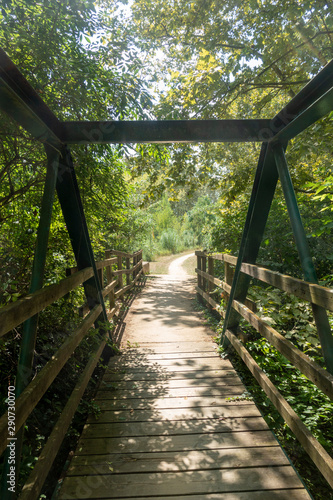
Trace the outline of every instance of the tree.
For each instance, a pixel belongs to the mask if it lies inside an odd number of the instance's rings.
[[[332,41],[333,29],[330,3],[323,0],[318,1],[308,0],[299,2],[295,0],[268,2],[257,0],[218,2],[211,0],[197,0],[191,3],[178,1],[167,4],[161,0],[136,0],[132,6],[134,20],[144,49],[149,48],[149,57],[159,63],[150,66],[158,76],[167,78],[170,89],[158,108],[159,116],[173,118],[186,117],[207,118],[221,118],[229,116],[229,107],[239,96],[248,95],[249,100],[257,88],[264,92],[264,99],[267,103],[278,94],[282,94],[285,100],[294,95],[332,56]],[[249,113],[254,115],[252,106]]]
[[[5,0],[0,11],[0,44],[42,98],[59,118],[64,120],[134,119],[146,117],[149,112],[149,97],[145,83],[138,77],[142,63],[134,44],[134,38],[121,15],[116,14],[118,7],[111,2],[101,2],[99,6],[90,0],[61,1],[57,0],[34,2],[27,0]],[[26,291],[29,281],[29,272],[34,246],[45,173],[46,159],[43,146],[32,138],[15,123],[9,122],[7,116],[0,121],[0,219],[2,223],[1,254],[3,261],[2,282],[10,294]],[[92,231],[94,247],[97,252],[106,245],[114,244],[117,239],[113,236],[117,232],[126,231],[127,189],[123,177],[123,149],[119,147],[92,146],[88,147],[72,147],[72,153],[83,197],[88,224]],[[49,251],[47,272],[57,274],[58,265],[72,264],[72,253],[59,207],[55,205]],[[10,268],[10,279],[6,274]]]

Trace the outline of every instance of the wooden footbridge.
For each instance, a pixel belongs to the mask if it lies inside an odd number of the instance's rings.
[[[95,401],[101,408],[99,418],[90,417],[78,445],[59,493],[59,499],[89,498],[118,499],[129,498],[180,499],[257,499],[261,498],[298,499],[310,498],[303,485],[254,403],[243,398],[245,388],[229,361],[218,357],[212,338],[213,332],[203,325],[202,321],[193,310],[194,284],[191,278],[178,279],[174,276],[154,277],[130,310],[123,341],[124,346],[129,345],[119,357],[112,358],[97,393]]]
[[[15,382],[11,380],[8,390],[8,409],[0,419],[0,444],[4,467],[1,488],[1,499],[37,499],[93,372],[107,345],[113,345],[111,354],[115,354],[114,341],[108,320],[116,317],[123,296],[139,282],[143,273],[141,252],[108,251],[102,261],[95,262],[75,172],[68,145],[97,143],[232,142],[256,141],[262,144],[238,257],[198,252],[196,295],[225,319],[220,341],[229,343],[238,353],[325,478],[333,487],[333,461],[253,359],[237,335],[241,315],[247,321],[328,397],[333,398],[333,339],[326,310],[333,311],[333,291],[318,285],[285,158],[288,141],[333,109],[333,61],[329,64],[271,120],[233,120],[118,122],[60,122],[45,104],[4,52],[0,50],[0,108],[45,145],[47,170],[29,295],[0,309],[0,338],[22,325],[22,342]],[[244,397],[244,387],[229,362],[218,357],[210,333],[188,307],[195,293],[189,280],[175,276],[154,279],[131,309],[124,335],[125,348],[122,356],[112,356],[94,402],[101,410],[99,419],[90,416],[57,496],[61,499],[120,499],[125,498],[226,500],[279,498],[306,499],[309,495],[252,401]],[[22,491],[18,487],[19,466],[25,423],[80,344],[88,339],[91,326],[96,330],[91,354]],[[324,358],[325,368],[320,367],[259,317],[246,295],[252,278],[281,289],[311,303]],[[304,281],[276,273],[255,264],[278,179],[282,186],[304,275]],[[83,285],[86,301],[82,309],[82,320],[33,379],[32,368],[39,313]],[[44,287],[43,276],[55,190],[59,200],[77,264],[60,283]],[[216,259],[225,263],[224,279],[213,271]],[[214,293],[217,286],[228,300],[224,311]]]

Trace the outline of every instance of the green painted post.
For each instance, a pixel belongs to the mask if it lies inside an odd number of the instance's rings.
[[[318,283],[316,274],[309,247],[296,198],[285,155],[284,149],[280,144],[276,144],[273,149],[276,163],[289,215],[291,224],[303,271],[305,281],[312,283]],[[324,308],[315,304],[312,304],[313,313],[317,328],[327,369],[331,373],[333,373],[333,338],[326,311]]]
[[[54,196],[59,162],[59,154],[52,148],[45,146],[47,157],[47,170],[41,207],[40,218],[37,235],[30,287],[29,293],[33,293],[42,288],[47,251],[49,234],[54,200]],[[31,380],[33,359],[37,333],[38,315],[35,315],[24,323],[16,380],[15,385],[17,399]],[[8,454],[5,452],[4,461],[4,467],[1,479],[0,496],[4,499],[13,499],[17,496],[8,490],[7,477],[9,471]],[[15,465],[16,481],[16,486],[18,480],[23,441],[24,427],[18,430],[16,437],[15,446],[16,463]]]

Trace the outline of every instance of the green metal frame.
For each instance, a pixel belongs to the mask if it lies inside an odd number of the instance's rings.
[[[237,328],[238,316],[232,309],[232,299],[245,300],[250,280],[239,272],[242,262],[255,263],[279,176],[281,181],[281,148],[285,150],[288,141],[333,109],[333,60],[314,78],[271,120],[220,120],[140,121],[61,122],[57,118],[40,98],[4,52],[0,49],[0,108],[6,112],[36,138],[56,149],[60,155],[60,176],[57,183],[57,190],[79,268],[86,265],[94,265],[94,259],[74,170],[66,144],[111,143],[140,142],[144,143],[193,142],[239,142],[254,141],[263,142],[242,239],[232,287],[230,304],[227,310],[224,328]],[[103,304],[97,274],[86,287],[87,300],[93,305],[98,301]],[[301,258],[304,248],[305,234],[300,240],[301,225],[292,224]],[[292,206],[298,206],[292,190],[292,185],[289,181],[285,186],[284,192],[286,199],[293,198]],[[323,347],[325,351],[332,349],[332,334],[326,332]],[[333,370],[331,356],[326,353],[325,357],[329,370]],[[321,318],[321,331],[327,330],[328,320]],[[290,212],[292,221],[296,212]],[[284,171],[288,168],[284,160]],[[306,280],[307,272],[303,265]],[[105,308],[102,315],[105,319]]]
[[[314,78],[271,120],[220,120],[136,121],[61,122],[46,105],[2,49],[0,49],[0,108],[34,137],[45,144],[48,157],[48,167],[31,284],[31,292],[43,286],[43,276],[55,185],[79,270],[92,265],[95,275],[85,284],[85,292],[90,309],[100,302],[104,309],[97,322],[107,321],[106,313],[92,248],[72,159],[67,144],[111,143],[232,142],[261,142],[262,146],[245,224],[225,319],[223,333],[228,328],[234,330],[238,328],[239,316],[232,308],[232,300],[245,301],[250,281],[240,270],[243,262],[254,264],[256,261],[277,183],[280,178],[304,274],[306,281],[317,282],[285,156],[287,142],[333,109],[333,60]],[[16,390],[21,391],[28,381],[36,333],[37,317],[33,319],[23,327],[26,334],[22,344]],[[333,374],[333,340],[325,309],[313,305],[314,316],[316,321],[327,369]]]

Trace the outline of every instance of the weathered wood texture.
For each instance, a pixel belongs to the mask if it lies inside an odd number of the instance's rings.
[[[59,499],[119,499],[128,498],[213,500],[219,498],[230,500],[239,499],[261,500],[269,498],[304,500],[310,498],[290,463],[253,402],[244,397],[245,388],[229,361],[219,359],[212,342],[155,342],[140,343],[140,347],[126,349],[124,354],[111,360],[94,401],[101,409],[100,417],[91,416],[87,422],[59,494]]]

